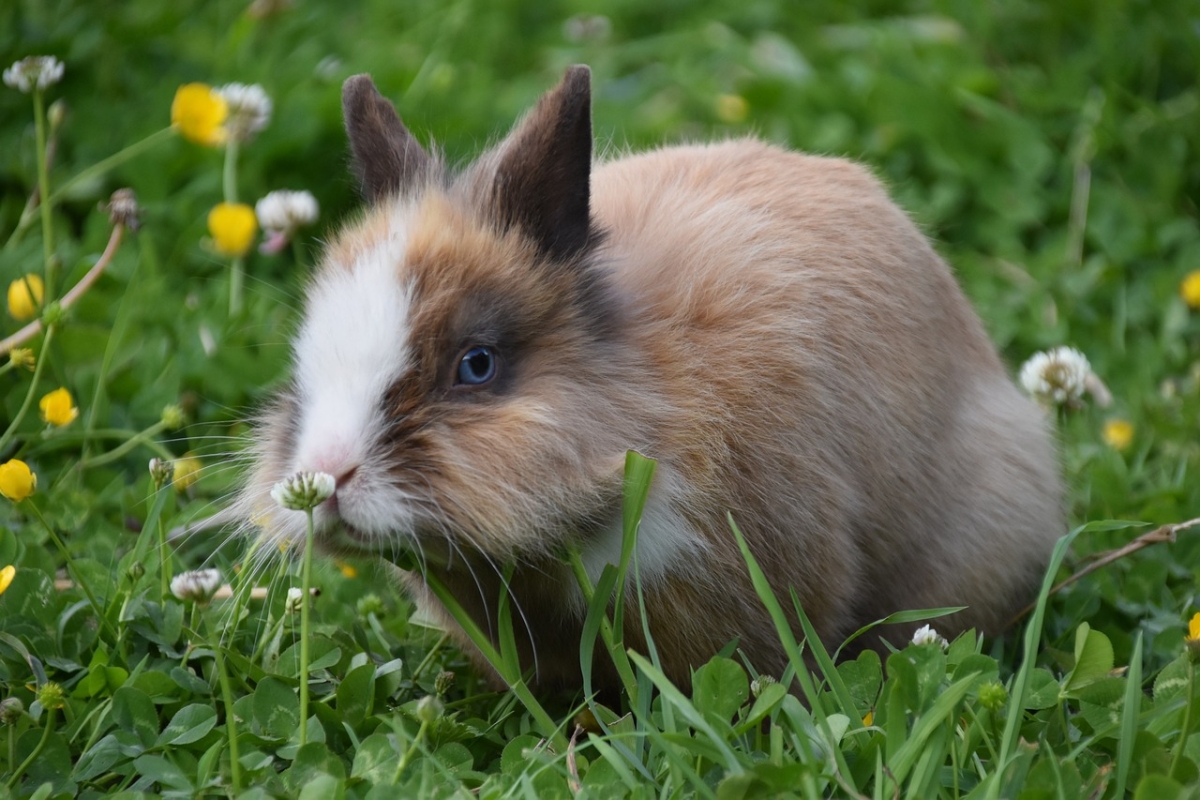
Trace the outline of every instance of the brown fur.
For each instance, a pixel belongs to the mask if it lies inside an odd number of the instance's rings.
[[[778,675],[787,662],[725,521],[731,511],[784,605],[793,588],[826,644],[835,645],[860,626],[903,609],[966,604],[968,610],[934,624],[947,636],[971,626],[993,634],[1030,595],[1063,524],[1055,456],[1040,411],[1018,393],[946,265],[867,171],[846,161],[795,154],[754,140],[667,148],[602,163],[584,175],[582,220],[568,200],[578,187],[579,128],[587,119],[586,72],[572,71],[507,141],[457,178],[396,178],[404,195],[384,200],[330,244],[323,269],[347,269],[395,224],[408,226],[408,248],[396,275],[416,287],[412,323],[415,366],[380,399],[393,425],[381,440],[394,484],[427,497],[411,536],[431,556],[429,564],[480,624],[491,629],[501,588],[497,565],[512,558],[518,565],[512,585],[521,655],[541,686],[578,686],[579,593],[558,557],[565,542],[586,543],[619,518],[622,454],[632,448],[661,462],[653,491],[695,538],[644,586],[650,628],[667,676],[685,686],[692,671],[733,638],[758,670]],[[252,506],[283,475],[296,434],[285,421],[303,400],[285,396],[263,432],[263,457],[247,495]],[[500,346],[503,378],[483,389],[454,386],[455,355],[481,340]],[[371,146],[355,146],[366,174],[395,163],[392,154],[372,163]],[[405,582],[424,606],[443,613],[415,573]],[[628,616],[627,641],[644,648],[640,618]],[[600,686],[616,686],[611,664],[598,664]],[[372,141],[407,141],[402,133],[373,131]],[[544,198],[562,198],[563,214],[549,214]],[[390,185],[386,173],[367,183]],[[884,635],[907,637],[911,626]]]

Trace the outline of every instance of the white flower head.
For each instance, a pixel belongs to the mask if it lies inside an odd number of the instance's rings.
[[[316,198],[308,191],[277,190],[269,193],[256,203],[255,212],[261,227],[266,235],[266,239],[259,249],[265,254],[273,254],[279,252],[290,240],[299,228],[314,223],[319,216],[319,207]]]
[[[301,610],[303,602],[303,592],[301,588],[297,587],[290,587],[287,592],[285,603],[285,611],[288,613],[296,613]]]
[[[170,587],[172,594],[178,599],[185,602],[192,602],[206,606],[222,583],[222,575],[218,569],[202,569],[181,573],[171,580]]]
[[[922,645],[935,644],[944,649],[948,647],[949,642],[934,629],[930,625],[926,624],[914,632],[912,639],[912,644],[920,646]]]
[[[276,484],[270,492],[272,498],[277,504],[286,509],[300,511],[308,511],[319,505],[335,493],[336,482],[333,476],[323,472],[299,472]]]
[[[52,56],[29,56],[13,64],[3,72],[3,80],[6,85],[28,94],[34,90],[43,90],[60,81],[64,72],[64,64]]]
[[[1021,368],[1019,378],[1021,385],[1032,397],[1045,405],[1078,405],[1084,392],[1088,388],[1091,369],[1087,358],[1083,353],[1073,347],[1061,346],[1048,351],[1036,353]]]
[[[225,100],[228,107],[228,114],[225,124],[227,136],[240,142],[247,141],[268,125],[273,108],[272,101],[261,85],[253,84],[229,83],[214,90]]]

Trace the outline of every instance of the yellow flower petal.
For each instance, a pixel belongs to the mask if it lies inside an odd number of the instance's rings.
[[[77,417],[79,412],[68,390],[64,388],[59,388],[47,394],[40,399],[39,406],[42,419],[48,423],[60,427],[67,425]]]
[[[0,466],[0,494],[15,502],[20,502],[33,494],[38,480],[26,463],[17,459],[12,459]]]
[[[348,579],[353,579],[357,577],[358,573],[357,569],[352,565],[340,560],[335,560],[335,564],[343,576]]]
[[[208,216],[208,229],[217,250],[222,254],[235,257],[245,254],[253,243],[257,230],[257,219],[253,209],[249,205],[237,203],[220,203],[211,210]]]
[[[1200,612],[1194,614],[1189,623],[1187,640],[1196,641],[1200,640]]]
[[[193,142],[207,146],[216,146],[225,142],[226,132],[223,126],[228,114],[228,106],[223,97],[206,84],[200,83],[191,83],[177,89],[171,108],[171,123],[183,137]]]
[[[1180,285],[1179,291],[1181,296],[1190,308],[1200,310],[1200,270],[1193,270],[1185,276]]]
[[[749,107],[747,102],[742,96],[734,94],[725,94],[718,97],[716,103],[716,111],[719,118],[723,121],[729,123],[738,123],[744,121],[748,113]]]
[[[15,566],[11,565],[8,565],[0,569],[0,594],[4,593],[10,585],[15,576],[16,570]]]
[[[863,727],[870,727],[873,723],[874,719],[873,710],[869,710],[862,720]]]
[[[44,299],[44,284],[41,277],[31,273],[10,283],[7,296],[9,314],[18,321],[25,321],[35,317]]]
[[[181,491],[186,490],[198,480],[202,465],[199,459],[189,454],[175,461],[173,472],[173,482],[177,489]]]
[[[1129,421],[1118,418],[1107,420],[1102,431],[1103,440],[1110,446],[1119,451],[1125,450],[1132,442],[1134,434],[1134,427]]]

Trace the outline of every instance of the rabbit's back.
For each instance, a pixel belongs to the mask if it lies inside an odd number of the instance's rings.
[[[721,587],[749,584],[724,522],[724,508],[732,511],[777,587],[793,585],[824,636],[832,641],[895,610],[967,604],[968,610],[941,625],[950,630],[975,625],[994,632],[1026,601],[1062,524],[1056,460],[1040,411],[1015,390],[981,324],[944,263],[872,176],[851,162],[789,153],[758,141],[743,140],[710,145],[669,148],[612,161],[593,172],[593,212],[607,236],[603,261],[633,315],[629,334],[638,339],[657,389],[673,406],[657,447],[695,490],[686,502],[695,525],[707,536],[710,557],[695,581],[722,596]],[[738,598],[727,611],[745,620]]]

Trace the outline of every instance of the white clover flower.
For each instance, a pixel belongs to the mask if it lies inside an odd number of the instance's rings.
[[[276,484],[270,492],[272,498],[277,504],[286,509],[300,511],[311,510],[333,495],[336,489],[336,482],[333,476],[322,472],[299,472]]]
[[[1022,387],[1035,399],[1045,405],[1078,405],[1084,392],[1089,387],[1089,379],[1092,374],[1089,362],[1082,352],[1072,347],[1060,346],[1049,351],[1036,353],[1021,368],[1019,378]]]
[[[13,64],[3,72],[3,80],[5,84],[24,93],[29,93],[35,89],[43,90],[60,81],[64,72],[64,64],[52,56],[29,56]]]
[[[290,587],[287,592],[285,603],[285,611],[290,614],[299,612],[303,604],[303,592],[301,588],[297,587]]]
[[[204,569],[185,572],[175,576],[171,581],[170,588],[173,595],[178,599],[185,602],[193,602],[204,606],[210,601],[222,582],[222,575],[218,569]]]
[[[253,84],[229,83],[214,90],[227,102],[228,114],[224,126],[228,136],[240,142],[248,141],[256,133],[266,127],[270,119],[273,108],[272,102],[261,85]]]
[[[300,227],[312,224],[317,220],[319,213],[319,206],[314,196],[308,191],[277,190],[269,193],[256,203],[255,211],[260,226],[266,235],[266,239],[260,247],[260,251],[268,255],[277,253],[284,248]]]
[[[912,639],[912,644],[920,646],[930,644],[935,644],[944,649],[948,647],[949,642],[934,629],[930,625],[926,624],[914,632]]]

